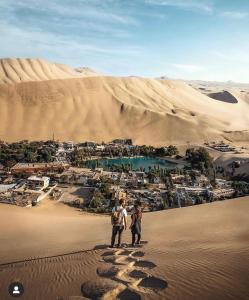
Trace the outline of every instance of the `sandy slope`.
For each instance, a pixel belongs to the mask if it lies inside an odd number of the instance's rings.
[[[85,215],[68,207],[46,201],[39,207],[31,209],[25,209],[1,205],[0,214],[0,223],[1,263],[16,260],[22,260],[44,256],[55,256],[36,260],[32,260],[9,265],[1,265],[0,280],[1,284],[0,299],[9,299],[6,292],[6,288],[11,280],[21,280],[26,287],[25,300],[58,299],[59,295],[63,299],[83,299],[69,296],[81,296],[80,286],[85,282],[85,292],[105,290],[108,294],[111,288],[112,294],[119,291],[124,290],[118,297],[114,296],[106,299],[141,299],[203,299],[246,300],[249,296],[248,282],[249,278],[249,261],[248,257],[249,243],[248,231],[249,227],[248,211],[249,207],[249,197],[199,206],[145,214],[143,221],[143,238],[149,242],[138,249],[111,253],[106,249],[99,248],[109,242],[110,234],[109,218],[102,216]],[[129,232],[125,232],[124,241],[130,241]],[[110,276],[114,276],[104,281],[102,276]],[[71,253],[79,250],[83,251],[78,253]],[[84,252],[85,249],[96,249]],[[142,279],[149,274],[148,279]],[[67,253],[67,255],[57,255]]]
[[[7,82],[5,74],[7,69],[8,77],[12,84],[0,84],[0,139],[11,141],[23,139],[50,139],[54,133],[56,139],[80,141],[84,140],[109,141],[115,138],[132,138],[136,144],[144,144],[161,145],[167,143],[186,143],[187,141],[196,142],[218,138],[225,136],[232,140],[243,140],[248,137],[249,117],[248,111],[249,99],[248,94],[242,94],[238,89],[231,92],[239,103],[229,103],[212,99],[181,81],[147,79],[134,77],[122,78],[101,76],[89,77],[73,78],[76,71],[57,64],[48,64],[40,60],[30,60],[22,61],[23,67],[18,69],[21,60],[14,60],[10,69],[5,68],[0,75],[0,82]],[[30,81],[18,83],[14,74],[18,74],[20,81]],[[65,78],[61,79],[49,80],[47,79]]]

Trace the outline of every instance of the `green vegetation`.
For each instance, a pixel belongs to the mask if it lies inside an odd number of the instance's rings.
[[[108,199],[109,198],[110,198],[112,192],[111,189],[111,185],[108,183],[102,183],[100,187],[100,191],[104,196],[104,197]]]
[[[236,197],[241,195],[245,195],[249,194],[249,184],[243,181],[235,181],[232,183],[232,187],[233,187],[235,191],[235,195]]]
[[[186,150],[186,158],[189,162],[190,161],[192,169],[197,169],[204,173],[210,168],[212,168],[212,159],[207,150],[206,149],[201,147],[202,148],[197,149],[191,148]]]
[[[100,207],[104,204],[105,200],[105,199],[104,195],[100,192],[96,192],[93,197],[89,205],[89,207],[93,208],[97,208]]]
[[[6,167],[11,167],[17,163],[20,162],[32,163],[37,162],[51,162],[54,160],[54,156],[56,152],[57,145],[55,142],[51,141],[44,142],[40,141],[36,142],[20,141],[22,142],[8,143],[0,142],[0,163]]]
[[[169,156],[178,155],[178,149],[174,146],[171,145],[167,147],[156,148],[155,151],[155,155],[160,157],[165,156]]]

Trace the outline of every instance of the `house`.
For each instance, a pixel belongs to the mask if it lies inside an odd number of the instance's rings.
[[[28,179],[27,184],[27,188],[30,190],[37,190],[41,191],[48,187],[49,185],[50,178],[48,177],[42,177],[34,176],[30,176]]]
[[[96,148],[96,150],[103,151],[105,150],[105,145],[97,145]]]

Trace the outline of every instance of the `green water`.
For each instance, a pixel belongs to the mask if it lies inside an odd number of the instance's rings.
[[[122,166],[123,165],[130,165],[132,170],[138,170],[145,169],[145,171],[149,171],[149,167],[153,168],[168,169],[173,169],[177,167],[177,164],[169,162],[163,159],[152,157],[134,157],[128,158],[125,157],[121,158],[112,158],[110,159],[106,158],[95,160],[89,160],[85,162],[85,167],[90,168],[98,167],[102,167],[105,170],[110,170],[110,168],[114,165]]]

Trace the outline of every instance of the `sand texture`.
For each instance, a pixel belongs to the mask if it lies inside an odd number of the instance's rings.
[[[130,233],[127,229],[122,240],[128,245],[126,249],[108,249],[111,231],[110,218],[106,216],[89,215],[50,200],[46,200],[38,206],[31,209],[0,205],[0,225],[2,229],[0,233],[0,280],[1,284],[0,299],[11,299],[6,292],[10,280],[20,280],[25,285],[25,299],[29,300],[52,299],[135,299],[218,300],[247,300],[249,296],[249,259],[248,255],[249,247],[249,220],[248,216],[249,206],[249,197],[235,199],[198,206],[144,214],[143,227],[142,246],[135,248],[129,248]]]

